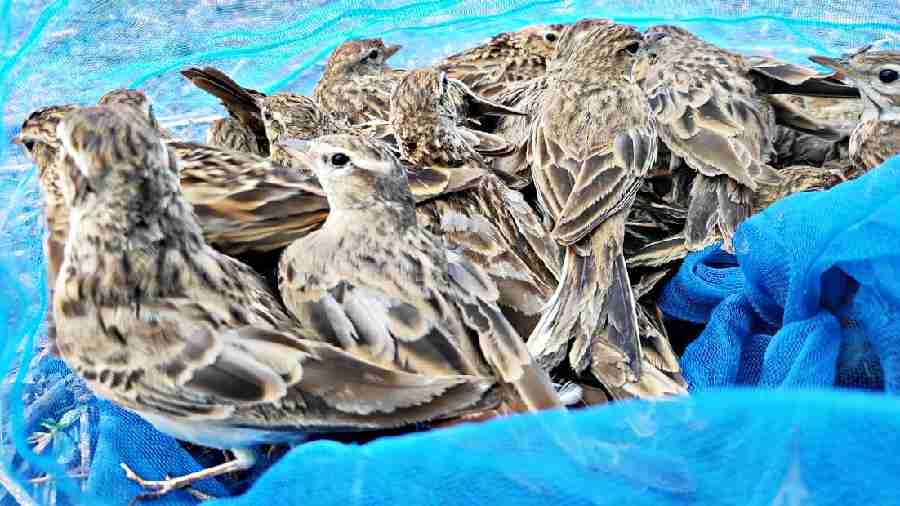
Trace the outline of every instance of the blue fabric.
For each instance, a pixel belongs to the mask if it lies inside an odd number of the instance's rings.
[[[802,195],[782,202],[739,229],[737,257],[712,249],[689,257],[661,301],[670,317],[706,326],[683,357],[693,397],[665,402],[628,402],[576,412],[542,414],[379,440],[363,445],[322,441],[303,444],[282,457],[260,448],[258,466],[250,472],[197,484],[199,490],[219,497],[245,493],[212,505],[308,504],[425,505],[486,504],[743,504],[757,505],[900,504],[894,485],[900,473],[900,401],[894,396],[828,387],[897,391],[898,294],[897,163],[893,163],[857,181],[820,195]],[[242,83],[265,92],[284,90],[310,93],[329,51],[345,38],[379,36],[406,47],[391,61],[402,67],[419,66],[499,32],[537,22],[567,22],[584,16],[611,17],[640,26],[673,21],[724,47],[771,55],[802,64],[810,53],[833,54],[889,37],[900,31],[900,13],[893,2],[825,0],[643,0],[639,2],[548,2],[540,0],[316,1],[251,0],[159,2],[0,0],[0,110],[3,118],[0,145],[0,484],[0,506],[10,506],[26,495],[39,504],[125,504],[141,490],[118,467],[123,461],[148,480],[187,473],[223,460],[222,452],[186,448],[133,414],[96,399],[60,361],[46,355],[41,320],[47,304],[41,245],[43,229],[36,173],[22,154],[5,142],[34,108],[56,103],[92,103],[110,88],[141,87],[152,99],[161,124],[182,139],[203,140],[205,122],[223,112],[215,99],[185,84],[176,70],[189,65],[217,65]],[[150,504],[184,505],[197,503],[187,492],[177,492]],[[28,485],[23,481],[50,472],[53,484]],[[88,479],[64,477],[86,471]],[[720,388],[751,385],[762,389]]]
[[[842,184],[827,192],[798,194],[782,200],[740,226],[735,237],[736,256],[725,254],[715,246],[689,256],[660,297],[660,307],[670,318],[707,324],[701,335],[689,345],[681,360],[686,379],[693,390],[734,385],[754,385],[764,387],[821,387],[842,386],[900,392],[900,210],[900,159],[894,159],[857,180]]]

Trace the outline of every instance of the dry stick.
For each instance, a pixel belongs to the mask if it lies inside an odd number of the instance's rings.
[[[55,476],[48,474],[42,476],[28,480],[29,484],[41,484],[55,479]],[[73,473],[67,475],[69,478],[78,479],[86,478],[88,475],[84,473],[79,472]]]
[[[85,409],[80,416],[79,424],[80,438],[79,445],[81,456],[81,471],[85,479],[81,483],[81,488],[84,492],[87,487],[87,478],[89,474],[91,464],[90,443],[91,436],[89,430],[89,410]]]
[[[19,484],[8,475],[4,466],[0,463],[0,483],[17,502],[18,505],[23,506],[39,506],[37,502],[30,496],[26,490],[22,488]]]

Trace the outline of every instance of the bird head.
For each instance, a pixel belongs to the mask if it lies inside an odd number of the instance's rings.
[[[59,140],[57,136],[57,124],[69,113],[79,108],[73,105],[58,105],[40,108],[30,114],[23,123],[20,133],[12,139],[12,143],[22,145],[28,155],[34,159],[35,155],[35,149],[38,144],[44,144],[55,148],[59,146]]]
[[[169,203],[171,195],[179,192],[179,177],[177,164],[161,139],[160,135],[143,114],[132,107],[116,106],[99,106],[80,109],[70,113],[57,125],[57,133],[62,145],[59,156],[67,170],[63,177],[64,192],[71,196],[72,206],[93,209],[126,207],[147,210],[165,207]]]
[[[292,139],[281,141],[281,146],[307,165],[316,175],[327,197],[331,210],[364,209],[374,209],[384,207],[408,207],[411,212],[415,202],[409,189],[405,170],[392,153],[384,146],[377,142],[363,137],[341,134],[323,136],[311,141],[304,141]]]
[[[327,61],[325,73],[330,75],[339,74],[347,76],[375,74],[388,69],[387,61],[403,47],[399,45],[386,45],[381,38],[351,40],[343,43],[334,50]]]
[[[873,51],[870,45],[851,54],[845,55],[840,58],[833,58],[821,56],[811,56],[810,60],[838,72],[859,89],[864,101],[865,109],[864,115],[884,119],[900,119],[900,51]]]

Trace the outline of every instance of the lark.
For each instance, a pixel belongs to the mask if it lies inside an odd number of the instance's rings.
[[[165,433],[196,444],[234,451],[235,460],[188,475],[155,481],[143,480],[122,463],[129,477],[159,495],[207,477],[248,468],[253,464],[252,446],[265,443],[299,442],[310,432],[374,430],[455,416],[468,410],[498,405],[491,393],[501,388],[490,375],[418,373],[398,364],[369,360],[327,342],[333,337],[316,328],[300,326],[250,268],[210,247],[180,189],[177,161],[152,125],[134,109],[122,107],[91,107],[70,113],[57,128],[64,151],[66,195],[72,208],[72,228],[53,299],[60,355],[97,395],[139,414]]]
[[[433,375],[493,376],[514,395],[508,404],[533,410],[554,408],[562,406],[547,374],[530,357],[523,341],[497,307],[498,291],[485,272],[456,252],[448,251],[441,240],[418,226],[415,211],[415,200],[408,187],[405,169],[387,149],[362,137],[339,135],[317,138],[296,154],[309,160],[328,197],[330,212],[324,227],[286,248],[279,267],[279,286],[286,305],[298,319],[329,338],[328,342],[375,364],[402,366],[412,372]]]

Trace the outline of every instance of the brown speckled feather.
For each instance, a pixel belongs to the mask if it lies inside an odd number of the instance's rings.
[[[533,25],[517,31],[498,34],[482,45],[449,56],[438,63],[437,68],[448,73],[450,77],[460,80],[479,95],[490,98],[505,92],[510,84],[535,78],[543,75],[546,71],[546,64],[552,53],[565,25]]]

